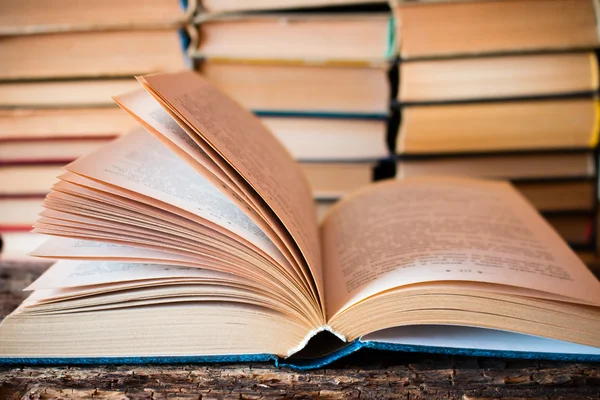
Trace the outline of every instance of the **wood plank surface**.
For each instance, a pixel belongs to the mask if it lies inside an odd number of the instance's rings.
[[[47,400],[95,399],[100,400],[169,399],[202,399],[223,398],[227,399],[300,398],[362,399],[397,398],[410,400],[427,399],[568,399],[600,399],[600,364],[570,363],[467,357],[454,357],[419,354],[404,354],[370,351],[354,355],[326,369],[304,372],[276,368],[268,364],[108,366],[82,367],[12,367],[0,366],[0,399]],[[22,289],[42,273],[46,266],[31,264],[0,264],[0,318],[5,316],[24,299]]]

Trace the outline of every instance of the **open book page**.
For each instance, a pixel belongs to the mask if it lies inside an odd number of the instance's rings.
[[[300,259],[300,255],[293,255],[289,249],[295,250],[295,246],[283,243],[280,223],[273,224],[265,213],[246,193],[247,182],[231,169],[231,166],[224,161],[200,138],[185,124],[179,125],[174,117],[151,95],[143,89],[113,98],[119,105],[142,125],[158,140],[226,195],[252,219],[278,248],[283,254],[291,265],[296,265],[296,259]],[[298,278],[310,294],[310,281],[299,274]]]
[[[243,249],[224,242],[220,246],[209,243],[203,243],[203,237],[197,237],[190,231],[188,240],[181,239],[186,234],[180,235],[166,234],[158,235],[144,227],[139,229],[128,227],[121,223],[104,223],[98,224],[97,219],[80,217],[69,213],[64,213],[51,210],[47,210],[42,213],[42,219],[36,225],[36,230],[42,230],[47,233],[63,235],[73,237],[86,237],[92,239],[112,241],[158,249],[171,253],[188,254],[194,257],[198,268],[207,268],[215,270],[234,271],[243,274],[264,276],[272,276],[274,280],[280,279],[281,275],[267,273],[260,262],[261,260],[254,257]]]
[[[208,240],[206,235],[198,234],[193,231],[182,231],[174,232],[167,228],[157,231],[143,221],[136,224],[126,224],[122,220],[112,221],[108,219],[90,218],[82,216],[65,208],[66,212],[49,209],[42,211],[40,220],[35,225],[36,230],[43,231],[50,234],[61,234],[67,236],[92,238],[96,237],[107,240],[112,240],[123,243],[130,243],[150,246],[157,249],[162,249],[167,252],[179,252],[196,257],[197,267],[216,269],[235,267],[237,271],[243,265],[250,270],[259,271],[262,259],[254,257],[247,249],[230,240],[216,241]],[[143,220],[149,220],[146,216]],[[69,195],[60,194],[64,197]],[[53,204],[48,206],[54,208]]]
[[[226,278],[230,280],[241,279],[233,275],[206,269],[178,266],[179,265],[124,262],[98,261],[72,260],[60,260],[52,266],[25,290],[29,291],[33,290],[52,289],[120,283],[136,281],[161,280],[182,278],[218,280]]]
[[[416,283],[442,281],[467,281],[508,285],[561,295],[587,303],[600,304],[600,284],[585,266],[524,198],[509,183],[433,177],[410,179],[373,185],[345,199],[331,211],[321,227],[324,252],[328,318],[372,295],[394,288]]]
[[[280,312],[292,319],[298,319],[302,323],[311,325],[310,321],[298,317],[297,304],[284,295],[254,280],[231,274],[205,269],[182,267],[177,265],[110,261],[61,260],[49,269],[33,284],[26,290],[36,290],[22,305],[30,313],[56,313],[85,312],[155,305],[165,305],[179,303],[219,302],[252,304],[269,308]]]
[[[68,237],[52,237],[34,251],[34,255],[41,254],[45,257],[57,259],[99,262],[103,261],[133,263],[147,263],[165,265],[177,265],[181,267],[190,267],[198,269],[202,266],[218,267],[217,270],[211,270],[216,274],[228,273],[226,260],[218,264],[212,265],[195,255],[170,249],[159,250],[151,245],[143,246],[137,244],[133,245],[106,241],[97,241],[77,239]],[[283,291],[289,294],[294,294],[293,289],[282,288],[281,284],[275,285],[272,280],[266,279],[264,275],[258,275],[247,267],[245,271],[256,283],[269,287],[271,291]],[[108,279],[107,274],[96,275],[97,280]],[[249,279],[240,274],[236,274],[236,279]]]
[[[78,277],[89,272],[96,282],[90,286],[36,290],[23,305],[28,312],[37,314],[44,313],[62,313],[116,309],[153,305],[166,305],[178,303],[220,302],[227,303],[242,303],[265,307],[280,312],[294,320],[297,316],[297,311],[294,305],[278,294],[254,282],[227,274],[222,274],[212,271],[197,269],[188,269],[186,274],[171,274],[169,279],[164,278],[171,271],[176,270],[175,266],[155,266],[148,264],[89,262],[80,265],[75,271],[71,270],[69,276],[75,275]],[[136,278],[129,273],[129,278],[134,278],[138,281],[112,282],[115,269],[127,272],[139,271]],[[156,277],[150,282],[146,279],[138,279],[146,270],[149,276]],[[50,269],[50,275],[60,275],[61,271]],[[155,271],[159,267],[163,272]],[[300,319],[304,325],[308,322]]]
[[[163,233],[172,232],[183,233],[185,237],[190,239],[195,238],[201,239],[203,243],[211,243],[218,248],[222,248],[226,245],[248,252],[248,243],[241,244],[225,230],[221,226],[214,230],[215,226],[196,214],[188,212],[180,208],[175,207],[170,203],[160,202],[154,199],[114,186],[103,184],[99,182],[67,171],[59,177],[61,181],[53,186],[53,191],[49,194],[44,203],[45,208],[54,210],[63,211],[71,205],[85,208],[85,213],[78,212],[80,216],[89,216],[102,217],[104,221],[113,221],[140,227],[158,228]],[[290,273],[295,272],[288,264],[281,266]],[[261,253],[259,248],[251,248]],[[45,210],[45,214],[51,210]]]
[[[305,314],[314,319],[312,324],[321,325],[320,310],[309,298],[294,270],[286,263],[278,264],[259,248],[233,235],[228,227],[220,227],[198,216],[198,210],[192,209],[186,211],[173,205],[178,201],[162,202],[127,189],[93,180],[70,172],[61,175],[61,182],[57,183],[43,204],[46,208],[34,228],[37,232],[74,238],[82,238],[158,251],[158,259],[162,263],[181,264],[179,255],[186,257],[182,265],[206,268],[247,277],[261,283],[269,292],[282,294],[287,299],[292,298]],[[59,255],[54,248],[39,249],[37,253],[49,258],[67,254],[68,258],[132,261],[144,261],[155,262],[152,258],[140,259],[141,255],[131,254],[115,254],[114,248],[110,247],[104,251],[82,253],[78,248],[64,248]],[[185,197],[194,197],[195,189],[191,186],[181,190]],[[206,196],[203,200],[211,202],[210,197]],[[235,209],[244,217],[240,209]],[[96,166],[102,165],[101,159]]]
[[[176,74],[164,74],[145,77],[138,79],[150,93],[188,125],[233,167],[260,196],[288,230],[304,257],[315,282],[318,296],[323,304],[323,293],[320,246],[315,210],[309,185],[300,168],[283,146],[260,122],[256,117],[211,85],[196,73],[190,71]]]
[[[227,231],[241,239],[255,246],[282,265],[287,265],[287,261],[259,227],[229,199],[218,190],[209,182],[170,152],[149,134],[143,131],[135,131],[122,137],[98,151],[80,159],[66,167],[69,171],[131,191],[179,208],[196,215],[220,228],[221,232]]]
[[[133,117],[149,132],[153,134],[162,144],[170,148],[180,158],[184,160],[191,158],[193,162],[188,161],[189,165],[193,167],[201,174],[216,185],[226,185],[244,204],[248,205],[249,201],[236,183],[226,175],[220,167],[209,156],[183,127],[179,126],[157,100],[143,89],[119,96],[114,97],[115,102]]]
[[[194,257],[149,248],[135,247],[130,245],[89,240],[64,237],[51,237],[43,243],[31,253],[32,256],[56,259],[73,259],[106,260],[124,261],[151,262],[155,264],[175,264],[183,266],[192,266],[196,265],[197,261]]]
[[[204,269],[176,266],[178,265],[109,261],[61,260],[51,267],[37,280],[25,290],[35,290],[35,294],[31,295],[26,301],[26,305],[44,304],[64,301],[108,293],[121,292],[128,290],[147,289],[166,287],[175,288],[182,285],[215,285],[246,289],[252,289],[256,292],[268,294],[278,301],[284,303],[290,303],[280,296],[254,281],[230,274]]]
[[[308,314],[314,314],[314,306],[307,303],[306,295],[287,277],[273,267],[265,267],[264,261],[226,237],[216,238],[217,232],[212,232],[209,236],[200,234],[195,231],[184,229],[179,235],[165,234],[171,229],[161,229],[159,235],[154,231],[141,228],[152,218],[139,213],[136,224],[128,226],[122,222],[115,224],[111,222],[110,212],[108,219],[103,220],[79,216],[76,209],[66,212],[55,211],[55,203],[49,201],[58,196],[65,197],[60,203],[67,204],[69,195],[54,191],[46,203],[49,208],[42,213],[42,217],[35,227],[36,231],[70,237],[87,238],[112,244],[117,243],[122,246],[107,246],[99,245],[81,250],[81,244],[76,245],[72,242],[61,240],[49,249],[38,249],[43,255],[52,257],[68,254],[70,258],[93,260],[149,261],[153,263],[186,265],[234,274],[261,284],[270,292],[278,292],[294,298],[298,304],[305,305]],[[146,257],[150,254],[147,250],[158,252],[156,260]],[[136,247],[141,251],[130,251],[121,245]],[[88,207],[85,215],[89,215],[96,212]],[[187,228],[183,223],[178,229]]]
[[[108,185],[70,172],[60,175],[61,182],[54,185],[53,190],[44,203],[46,208],[40,221],[35,225],[37,230],[52,234],[74,236],[74,226],[78,227],[78,237],[121,242],[135,231],[138,238],[134,245],[159,247],[166,251],[180,251],[172,246],[181,243],[187,246],[187,253],[211,255],[210,259],[204,257],[196,258],[197,266],[209,267],[209,263],[215,267],[222,267],[223,261],[228,261],[229,266],[246,273],[250,273],[245,263],[250,262],[254,264],[252,271],[257,267],[267,274],[281,281],[284,286],[294,284],[289,290],[295,292],[300,290],[304,293],[301,298],[310,299],[310,290],[294,268],[282,259],[274,259],[280,263],[269,261],[267,256],[260,248],[234,238],[226,228],[215,226],[212,230],[209,222],[199,217],[196,211],[189,212],[174,206],[174,201],[167,203],[115,186]],[[193,185],[186,188],[183,192],[193,197],[195,192]],[[57,232],[57,226],[66,225],[67,231]],[[313,302],[312,309],[320,313],[320,308]],[[265,269],[264,259],[270,263],[271,267]],[[108,229],[112,229],[113,236],[106,236]],[[278,270],[287,276],[282,280]],[[91,216],[96,220],[90,220],[86,218]]]
[[[24,305],[28,313],[38,315],[43,314],[58,313],[62,314],[112,310],[154,305],[170,306],[185,303],[211,303],[234,304],[238,303],[268,308],[282,314],[282,320],[286,316],[293,320],[295,312],[292,307],[271,296],[268,292],[239,287],[204,282],[200,284],[184,282],[180,283],[149,286],[132,287],[122,290],[116,290],[105,292],[100,296],[90,295],[75,296],[70,298],[62,298],[46,301],[46,296],[55,296],[58,291],[50,290],[36,291],[34,301],[28,302]]]

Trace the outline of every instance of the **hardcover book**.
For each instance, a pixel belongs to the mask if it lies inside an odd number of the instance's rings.
[[[16,2],[1,2],[0,7],[0,35],[6,36],[15,35],[42,34],[62,32],[93,31],[98,31],[120,29],[136,29],[154,27],[180,27],[189,20],[197,6],[195,0],[129,0],[125,2],[118,0],[105,0],[101,2],[83,2],[76,0],[47,0],[43,2],[32,0],[25,0]]]
[[[564,97],[594,93],[598,88],[598,62],[594,52],[574,52],[572,53],[528,54],[508,56],[444,59],[440,60],[408,61],[399,64],[399,91],[397,99],[401,104],[414,103],[432,103],[469,102],[487,100],[503,100],[525,98],[546,98],[556,96]]]
[[[513,53],[558,51],[596,48],[599,44],[597,21],[598,0],[502,0],[480,1],[414,1],[394,0],[391,5],[397,22],[396,27],[400,56],[404,59],[416,59]]]
[[[342,117],[356,117],[382,119],[389,114],[390,84],[388,78],[388,65],[384,63],[370,66],[308,65],[277,63],[270,64],[249,62],[213,62],[209,60],[198,65],[198,70],[212,83],[228,95],[257,114],[267,116]]]
[[[131,77],[125,78],[99,79],[63,79],[23,81],[6,81],[0,83],[0,107],[5,108],[61,108],[102,107],[114,105],[110,97],[115,93],[124,93],[135,89],[137,82]]]
[[[74,108],[12,109],[0,109],[0,140],[2,144],[26,141],[33,143],[41,140],[110,139],[130,130],[136,126],[135,122],[122,113],[117,107],[98,107],[96,108]]]
[[[259,119],[284,145],[296,160],[304,162],[331,161],[370,161],[388,158],[391,152],[388,147],[387,128],[388,121],[384,119],[366,118],[335,118],[323,117],[319,118],[291,116],[280,117],[274,116],[264,116]]]
[[[556,359],[600,360],[600,283],[525,199],[507,183],[443,177],[418,178],[370,184],[338,202],[318,225],[310,188],[299,166],[260,121],[194,72],[138,77],[144,89],[114,98],[118,104],[144,127],[67,166],[46,201],[34,232],[54,236],[34,252],[44,258],[61,259],[31,286],[32,295],[0,325],[0,356],[2,363],[81,363],[237,361],[268,361],[300,368],[316,368],[361,348]],[[312,337],[327,330],[335,338],[334,345],[319,347]]]
[[[139,73],[153,73],[163,71],[175,71],[186,68],[187,61],[184,51],[187,47],[184,31],[179,28],[158,28],[109,30],[64,32],[43,34],[4,36],[0,42],[0,80],[5,81],[62,79],[75,78],[87,79],[94,78],[110,78],[128,76]]]
[[[584,97],[532,100],[442,104],[422,106],[403,106],[401,110],[402,122],[398,130],[396,153],[403,155],[420,155],[464,153],[483,153],[549,150],[556,151],[594,149],[598,142],[599,122],[599,103],[595,97]]]
[[[199,39],[196,45],[192,44],[190,50],[193,57],[215,60],[248,60],[259,62],[315,63],[320,64],[325,63],[359,65],[372,63],[381,64],[395,56],[395,50],[393,22],[390,12],[365,13],[357,12],[339,12],[337,13],[286,13],[236,14],[218,17],[202,15],[198,16],[197,35]]]

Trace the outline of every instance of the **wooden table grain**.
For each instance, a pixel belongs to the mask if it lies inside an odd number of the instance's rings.
[[[107,366],[15,367],[0,366],[0,399],[46,400],[94,399],[98,400],[151,399],[214,399],[310,398],[357,399],[396,398],[411,400],[431,398],[440,399],[600,399],[600,364],[513,360],[490,358],[434,356],[423,354],[397,354],[371,351],[352,356],[328,368],[305,372],[276,368],[269,364]],[[14,264],[0,263],[0,319],[12,311],[24,298],[22,289],[43,272],[45,266],[30,264]]]

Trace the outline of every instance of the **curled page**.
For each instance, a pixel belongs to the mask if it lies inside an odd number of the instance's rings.
[[[489,182],[466,179],[433,177],[392,181],[373,185],[343,201],[329,214],[322,227],[322,237],[325,254],[328,316],[332,316],[370,296],[395,288],[417,283],[447,281],[481,282],[519,287],[580,300],[583,304],[600,304],[600,283],[557,234],[510,184],[501,182]]]
[[[315,284],[319,301],[323,304],[323,282],[321,262],[321,254],[315,210],[309,185],[300,168],[280,142],[260,122],[257,118],[217,89],[195,72],[188,71],[179,73],[147,76],[139,79],[143,86],[160,102],[194,131],[206,143],[235,169],[258,194],[284,225],[302,253]]]

